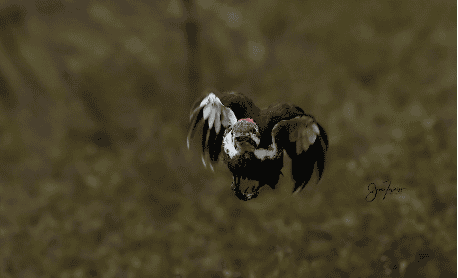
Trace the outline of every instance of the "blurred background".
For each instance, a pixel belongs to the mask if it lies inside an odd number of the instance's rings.
[[[298,1],[235,1],[191,0],[137,1],[13,0],[0,2],[0,277],[456,277],[456,1]],[[251,97],[262,108],[279,101],[293,102],[315,117],[328,133],[330,144],[327,166],[321,184],[308,186],[302,193],[293,195],[288,160],[277,190],[264,189],[258,198],[248,202],[239,201],[230,190],[231,176],[225,165],[217,167],[214,174],[203,166],[197,149],[186,150],[186,142],[190,105],[208,88],[239,91]],[[371,182],[381,186],[388,180],[393,188],[405,188],[400,194],[378,195],[372,203],[365,200]]]

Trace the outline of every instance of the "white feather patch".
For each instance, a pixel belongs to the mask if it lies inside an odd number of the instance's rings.
[[[252,134],[250,134],[251,139],[255,141],[257,145],[258,146],[260,142],[260,140],[256,135]]]
[[[254,153],[257,158],[263,160],[267,159],[271,159],[277,156],[277,148],[275,142],[273,142],[271,146],[270,145],[268,149],[263,149],[261,148],[254,150]]]
[[[216,100],[214,99],[218,99],[214,93],[210,93],[207,97],[204,98],[200,104],[200,107],[206,106],[208,103],[213,102]]]
[[[212,105],[211,104],[212,109],[210,113],[210,115],[208,120],[209,125],[209,129],[211,129],[213,126],[213,124],[215,120],[216,115],[215,111],[220,108],[218,108],[214,109],[216,108]]]
[[[216,134],[220,134],[219,133],[221,129],[221,121],[220,119],[221,115],[221,111],[219,108],[216,112],[215,124],[215,128]]]
[[[308,137],[310,144],[314,144],[315,140],[316,142],[317,135],[315,134],[313,134]]]
[[[313,122],[312,127],[313,131],[318,135],[320,135],[320,132],[318,126],[314,123]]]
[[[227,127],[235,124],[236,122],[237,124],[237,119],[235,115],[231,109],[226,107],[223,107],[222,113],[223,112],[222,122],[223,126],[227,128]]]
[[[225,152],[230,158],[234,158],[238,153],[234,146],[233,136],[232,131],[230,131],[224,136],[223,143],[223,147]]]
[[[205,121],[209,116],[211,111],[212,106],[211,108],[211,105],[206,105],[204,108],[203,113],[203,117]]]
[[[214,93],[210,93],[207,97],[204,98],[200,104],[200,109],[204,108],[203,109],[203,119],[208,120],[209,130],[215,125],[215,130],[217,134],[220,132],[222,123],[225,128],[237,122],[235,115],[231,109],[225,107],[220,100]]]

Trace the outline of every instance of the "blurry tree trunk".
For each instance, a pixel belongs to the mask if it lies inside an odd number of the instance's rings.
[[[196,98],[202,89],[201,82],[200,43],[200,25],[198,19],[196,8],[195,1],[191,0],[183,0],[184,5],[186,10],[186,19],[183,26],[186,39],[186,55],[187,59],[185,67],[186,76],[188,93],[186,97],[187,98],[185,103],[188,104],[192,103]]]
[[[0,73],[5,82],[2,89],[6,108],[9,110],[11,119],[15,121],[21,135],[20,141],[31,151],[45,153],[47,156],[62,153],[63,142],[65,135],[66,105],[66,89],[60,78],[58,70],[43,42],[47,39],[37,35],[26,38],[19,35],[9,37],[9,43],[17,43],[17,49],[13,52],[7,48],[4,43],[0,42]]]
[[[25,91],[22,85],[23,83],[21,76],[19,72],[8,56],[6,50],[0,41],[0,73],[1,77],[5,80],[4,85],[1,89],[3,91],[0,93],[3,97],[4,101],[7,100],[9,108],[14,107],[17,101],[23,97]],[[9,91],[12,90],[13,92]],[[15,95],[16,97],[12,96]]]

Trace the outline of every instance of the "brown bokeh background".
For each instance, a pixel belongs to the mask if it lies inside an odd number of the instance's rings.
[[[205,0],[135,1],[18,0],[0,3],[0,277],[456,277],[456,1],[279,1],[219,1]],[[224,166],[217,167],[214,173],[203,168],[197,149],[186,150],[186,138],[190,105],[209,87],[246,93],[261,107],[280,101],[294,102],[313,115],[328,132],[330,144],[327,168],[321,183],[292,196],[288,160],[277,191],[266,189],[252,202],[239,202],[230,189],[231,175]],[[401,194],[379,195],[372,203],[365,200],[370,183],[381,184],[388,179],[392,187],[406,188]]]

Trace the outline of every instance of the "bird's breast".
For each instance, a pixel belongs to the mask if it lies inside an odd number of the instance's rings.
[[[259,163],[256,158],[253,151],[241,151],[236,155],[232,157],[227,156],[225,157],[229,168],[233,173],[244,176],[249,176],[249,173],[251,173],[257,169]]]

